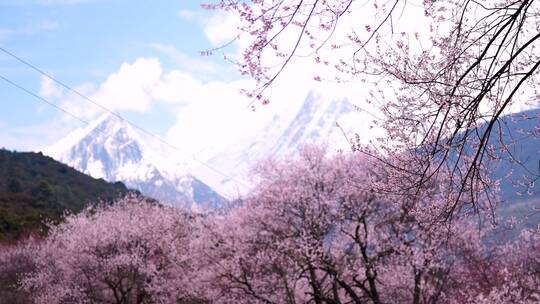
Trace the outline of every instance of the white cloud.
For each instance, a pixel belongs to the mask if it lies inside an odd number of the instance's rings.
[[[178,16],[187,21],[192,21],[197,17],[197,13],[196,12],[192,10],[183,9],[179,11],[178,12]]]
[[[103,111],[100,108],[92,104],[84,98],[76,93],[66,90],[62,96],[58,99],[57,103],[64,109],[68,112],[77,117],[87,121],[93,119]],[[95,91],[96,93],[96,86],[91,83],[83,83],[72,88],[84,96],[90,96],[90,98]],[[75,118],[70,115],[64,116],[64,120],[72,120]]]
[[[45,76],[42,76],[41,79],[40,84],[39,95],[46,99],[50,99],[54,98],[54,99],[62,97],[64,93],[62,88],[56,84],[56,82]]]
[[[153,94],[154,98],[169,103],[186,103],[194,99],[203,89],[203,84],[188,73],[176,70],[169,73],[163,76],[162,81],[159,82],[154,89]]]
[[[207,38],[214,46],[219,46],[228,42],[236,38],[239,33],[238,26],[240,25],[239,18],[230,12],[218,11],[211,16],[207,22],[204,27],[204,31]]]
[[[92,119],[104,111],[102,107],[106,108],[112,111],[132,111],[143,112],[149,109],[154,100],[154,91],[159,82],[163,72],[159,60],[152,58],[140,58],[132,63],[125,63],[120,66],[119,70],[109,75],[105,81],[98,86],[91,83],[85,83],[72,87],[78,93],[67,90],[60,87],[50,79],[42,77],[40,85],[39,94],[43,97],[58,104],[69,112],[76,116],[86,120]],[[71,119],[67,115],[66,118]]]
[[[116,110],[123,110],[144,111],[148,109],[152,101],[152,95],[153,89],[160,80],[160,77],[163,71],[158,60],[153,58],[139,58],[133,64],[123,63],[119,70],[108,77],[104,83],[100,85],[96,93],[92,95],[94,101],[108,108]]]
[[[189,56],[182,52],[178,50],[175,46],[165,44],[155,43],[150,45],[153,49],[167,56],[174,61],[175,64],[182,69],[201,76],[213,75],[223,70],[223,68],[211,62],[205,61],[200,55],[199,58],[194,58],[193,56]]]

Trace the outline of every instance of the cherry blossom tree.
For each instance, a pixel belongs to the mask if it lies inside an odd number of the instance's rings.
[[[216,221],[208,248],[202,250],[208,276],[205,280],[217,292],[212,297],[224,302],[255,303],[451,303],[459,287],[462,260],[465,254],[482,256],[481,232],[465,219],[433,225],[430,213],[437,214],[436,207],[442,193],[440,189],[429,189],[420,195],[423,200],[396,195],[378,194],[372,186],[384,179],[384,174],[358,154],[326,157],[323,150],[307,146],[296,160],[284,162],[269,160],[260,164],[256,171],[260,179],[260,184],[249,197],[244,205]]]
[[[355,148],[384,162],[393,159],[391,165],[405,174],[410,181],[406,188],[415,187],[419,190],[442,170],[447,176],[444,180],[453,192],[445,212],[448,219],[466,204],[478,209],[492,208],[496,201],[493,189],[499,182],[488,178],[491,162],[501,159],[511,159],[519,165],[520,161],[512,156],[512,140],[504,137],[508,127],[500,118],[512,108],[536,103],[540,54],[536,51],[540,42],[540,4],[533,0],[471,1],[467,0],[431,1],[370,0],[366,1],[344,0],[239,0],[216,0],[206,8],[226,10],[240,20],[238,39],[246,45],[239,58],[234,58],[241,72],[256,80],[256,87],[246,91],[249,96],[264,103],[269,101],[268,89],[290,66],[307,57],[320,66],[319,74],[312,76],[316,80],[342,83],[355,82],[366,88],[366,96],[359,96],[357,101],[378,106],[384,118],[374,121],[387,132],[375,146],[378,153],[355,142]],[[538,178],[538,171],[528,170],[524,183],[526,189]],[[535,130],[529,130],[530,135],[539,136]],[[466,200],[461,197],[470,194]]]
[[[499,257],[499,264],[497,268],[499,280],[497,285],[492,286],[490,293],[485,296],[485,302],[496,303],[534,303],[540,301],[540,225],[533,229],[526,229],[522,231],[519,239],[513,242],[497,248]]]
[[[90,208],[77,215],[68,216],[63,223],[57,226],[51,226],[49,236],[35,253],[36,271],[27,277],[23,282],[25,289],[33,294],[36,303],[197,303],[197,299],[192,297],[194,286],[192,280],[193,269],[191,260],[197,257],[190,254],[190,240],[194,233],[197,220],[193,215],[171,208],[148,202],[144,199],[133,196],[129,196],[111,206]]]
[[[37,247],[38,243],[37,239],[29,238],[13,244],[0,244],[0,298],[3,304],[4,303],[22,304],[31,302],[31,294],[21,288],[21,282],[26,275],[36,270],[36,266],[33,259],[33,255]]]

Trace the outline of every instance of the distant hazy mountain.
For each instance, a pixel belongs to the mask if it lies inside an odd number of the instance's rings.
[[[495,125],[494,132],[490,140],[490,144],[497,148],[503,160],[494,162],[493,161],[494,177],[501,180],[501,192],[503,199],[512,200],[519,200],[527,198],[540,198],[540,181],[536,181],[540,176],[540,109],[535,109],[505,116]],[[501,146],[499,137],[507,146],[505,147]]]
[[[39,153],[15,152],[0,149],[0,240],[15,238],[31,232],[37,233],[42,232],[44,220],[58,220],[66,211],[78,212],[88,203],[104,202],[113,201],[126,194],[129,190],[121,183],[108,183],[100,179],[95,179]]]
[[[497,150],[502,160],[489,163],[493,171],[492,178],[500,179],[501,197],[502,201],[497,212],[506,218],[514,217],[520,221],[519,227],[532,227],[537,225],[540,221],[540,173],[540,109],[535,109],[502,117],[495,126],[490,142]],[[500,137],[507,144],[504,148],[500,143]]]
[[[102,178],[108,181],[123,181],[128,187],[136,189],[145,195],[156,199],[163,203],[181,207],[195,208],[202,207],[217,207],[226,200],[201,181],[188,173],[185,164],[169,163],[167,159],[157,153],[151,148],[151,144],[146,140],[132,127],[125,121],[111,114],[105,114],[88,126],[76,130],[52,146],[43,150],[44,153],[59,161],[69,165],[78,170],[96,178]]]

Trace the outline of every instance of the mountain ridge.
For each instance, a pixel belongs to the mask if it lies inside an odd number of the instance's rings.
[[[16,152],[0,149],[0,175],[4,177],[0,179],[0,239],[13,239],[29,233],[44,233],[46,227],[43,223],[48,220],[59,221],[66,212],[77,212],[83,209],[88,203],[111,202],[128,193],[126,186],[120,182],[108,183],[101,179],[95,179],[51,158],[40,153],[28,152]]]

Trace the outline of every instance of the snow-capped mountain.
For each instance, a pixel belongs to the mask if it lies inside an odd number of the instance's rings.
[[[327,97],[310,92],[294,115],[281,115],[277,114],[258,131],[255,136],[246,138],[241,141],[232,144],[225,150],[210,158],[208,162],[211,167],[227,173],[235,179],[233,180],[212,172],[208,168],[202,167],[194,171],[195,175],[216,190],[229,196],[233,196],[243,193],[251,183],[249,176],[249,169],[259,160],[268,156],[283,157],[296,153],[301,146],[310,143],[317,143],[326,145],[331,152],[340,149],[347,151],[351,148],[348,141],[357,132],[362,135],[362,130],[368,130],[373,118],[369,118],[366,113],[359,112],[347,98],[336,99]]]
[[[201,181],[187,172],[187,165],[182,163],[169,163],[166,159],[150,148],[149,139],[144,138],[127,122],[111,114],[105,114],[84,128],[77,129],[51,147],[43,149],[43,153],[95,178],[102,178],[108,181],[122,181],[130,188],[136,189],[148,196],[155,198],[164,203],[180,207],[216,207],[226,200]]]
[[[186,159],[180,163],[175,157],[179,154],[135,129],[127,122],[111,114],[104,115],[84,128],[76,130],[55,144],[42,151],[48,155],[96,178],[102,178],[108,181],[123,181],[128,187],[136,189],[149,196],[172,205],[194,207],[199,206],[214,207],[225,202],[223,196],[229,199],[235,199],[244,194],[255,185],[249,174],[250,168],[259,160],[270,156],[283,157],[296,153],[302,145],[313,143],[326,144],[329,151],[346,150],[350,148],[348,140],[357,132],[364,136],[372,136],[374,132],[362,134],[362,130],[368,130],[373,118],[357,110],[347,98],[331,98],[311,91],[305,99],[284,111],[278,111],[266,116],[256,128],[248,130],[224,149],[218,149],[201,159],[199,155],[193,155],[197,160]],[[183,146],[189,147],[189,140],[179,139]]]

